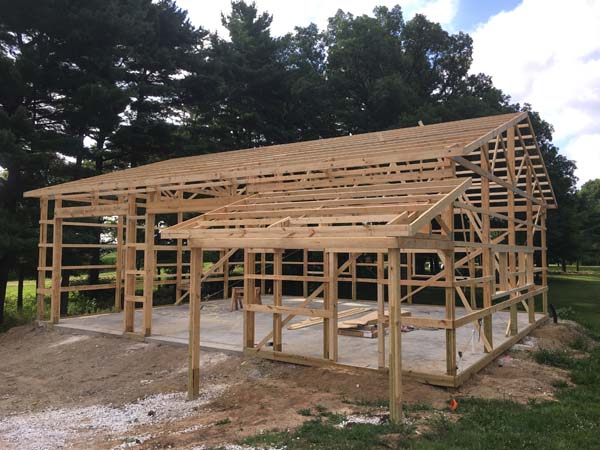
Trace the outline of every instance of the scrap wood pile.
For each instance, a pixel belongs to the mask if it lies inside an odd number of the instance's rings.
[[[357,317],[351,318],[338,322],[338,335],[358,337],[373,338],[377,337],[378,333],[377,325],[378,319],[378,313],[370,308],[362,307],[358,307],[338,312],[338,319],[340,319],[368,312],[368,313]],[[288,330],[295,330],[323,323],[323,317],[312,317],[305,320],[292,324],[287,327]],[[415,327],[403,325],[401,331],[406,332],[414,330]],[[387,327],[389,316],[387,309],[384,313],[384,326]],[[402,310],[401,312],[402,316],[407,317],[411,315],[410,311]]]

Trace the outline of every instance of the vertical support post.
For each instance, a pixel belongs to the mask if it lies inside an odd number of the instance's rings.
[[[443,251],[444,267],[445,291],[445,309],[446,319],[453,321],[455,318],[455,280],[454,251],[452,250]],[[446,373],[451,376],[456,376],[457,370],[457,366],[456,329],[446,329]],[[448,238],[454,243],[454,208],[451,204],[443,213],[442,219],[448,230]]]
[[[477,309],[477,301],[476,292],[477,284],[473,283],[469,287],[470,300],[470,304],[472,309]],[[470,258],[468,262],[469,277],[472,279],[476,277],[476,271],[475,258]],[[469,218],[469,239],[471,243],[476,243],[475,232],[475,227],[473,223],[471,218]],[[474,251],[473,247],[470,251]]]
[[[323,309],[330,311],[330,293],[329,284],[331,284],[331,280],[330,267],[328,259],[329,257],[328,252],[324,250],[322,254],[323,261],[322,268],[322,272],[324,280],[327,284],[326,288],[323,292]],[[323,321],[323,359],[329,359],[330,355],[330,338],[329,334],[330,330],[330,318],[325,317]]]
[[[255,263],[255,253],[251,253],[248,249],[244,249],[244,305],[255,304],[255,283],[254,279],[248,277],[248,275],[254,275],[256,270]],[[254,348],[255,340],[255,313],[244,307],[243,314],[244,323],[243,326],[243,348]]]
[[[145,235],[144,258],[144,282],[143,291],[144,295],[143,310],[143,332],[144,336],[151,336],[152,320],[153,294],[155,271],[156,261],[154,247],[155,214],[146,212],[145,223]],[[147,202],[155,199],[155,193],[149,193]]]
[[[544,206],[541,215],[541,219],[540,223],[541,227],[541,246],[542,286],[547,288],[547,241],[546,218],[546,210]],[[545,315],[548,315],[548,293],[544,292],[542,295],[542,304],[543,302],[542,310]]]
[[[525,283],[529,284],[533,284],[533,260],[534,254],[533,250],[534,242],[533,211],[533,205],[531,200],[527,197],[526,202],[526,231],[527,233],[526,244],[531,253],[527,253],[525,256],[525,266],[524,268],[526,272]],[[528,160],[526,170],[526,192],[530,197],[533,196],[533,170],[531,165]],[[528,300],[528,316],[530,324],[535,323],[535,297],[531,296]],[[530,287],[528,291],[535,289],[534,287]],[[527,152],[526,148],[524,151]]]
[[[223,263],[223,269],[222,267],[223,275],[223,294],[224,298],[229,298],[229,276],[230,260],[228,257]],[[222,258],[230,249],[223,249],[220,253],[220,258]],[[244,264],[244,271],[246,271],[246,267]]]
[[[482,250],[482,256],[483,276],[491,279],[483,282],[483,309],[488,308],[492,306],[492,299],[494,282],[491,278],[495,275],[494,271],[492,250],[489,247]],[[490,198],[489,179],[485,176],[481,176],[481,205],[484,210],[489,211],[490,207]],[[491,347],[493,347],[493,339],[492,314],[487,314],[483,319],[483,327],[484,335]],[[491,244],[490,231],[490,216],[484,213],[481,218],[482,222],[482,236],[485,244]],[[488,149],[487,143],[481,147],[481,165],[483,170],[489,173],[490,169]],[[484,346],[486,352],[489,352],[488,348]]]
[[[128,194],[127,199],[127,211],[125,237],[126,241],[125,260],[125,274],[124,317],[124,332],[129,333],[134,331],[135,308],[136,280],[136,261],[137,223],[137,211],[136,198],[135,194]]]
[[[280,352],[282,351],[282,314],[276,312],[273,316],[273,350]],[[282,266],[283,262],[283,249],[275,249],[273,256],[273,270],[275,277],[281,276],[283,272]],[[273,284],[273,306],[282,306],[282,285],[283,283],[281,279],[274,279]],[[262,268],[266,255],[264,252],[262,255],[261,266]]]
[[[412,277],[414,264],[414,257],[415,253],[409,251],[406,253],[407,257],[407,281],[412,281]],[[413,297],[412,292],[413,288],[412,287],[412,283],[407,283],[407,303],[412,305]]]
[[[125,247],[123,242],[124,238],[124,216],[120,215],[117,219],[117,228],[116,232],[117,246],[116,252],[115,291],[115,295],[114,312],[121,312],[122,308],[123,293],[124,267],[124,251]],[[124,198],[120,197],[118,202],[124,202]]]
[[[507,131],[507,139],[506,156],[508,181],[512,180],[516,175],[515,156],[515,131],[514,127],[510,127]],[[507,191],[507,206],[509,219],[507,224],[508,238],[508,246],[516,246],[515,220],[515,195],[513,191],[509,189]],[[517,304],[510,305],[510,334],[515,336],[518,332],[518,313]],[[511,251],[508,256],[508,272],[512,273],[516,272],[516,255],[514,251]],[[516,279],[513,275],[509,275],[507,281],[507,290],[511,287],[516,287]],[[513,297],[518,294],[512,294],[511,297]],[[513,183],[516,184],[517,180]]]
[[[200,367],[200,335],[201,301],[201,271],[203,264],[203,249],[194,247],[191,251],[190,268],[189,314],[188,373],[188,399],[192,400],[198,397],[199,393]]]
[[[261,253],[260,266],[260,271],[261,275],[265,275],[266,273],[266,258],[267,254],[264,252]],[[265,278],[261,278],[260,283],[260,290],[262,294],[266,294],[266,280]],[[283,272],[281,270],[280,276]],[[275,291],[274,287],[272,291]]]
[[[385,278],[384,259],[384,253],[377,253],[377,304],[378,318],[377,322],[378,340],[378,368],[384,368],[386,360],[385,355],[385,286],[384,282]]]
[[[338,357],[338,272],[338,253],[332,252],[327,252],[327,261],[323,261],[327,264],[328,283],[327,308],[331,318],[327,319],[328,352],[327,357],[332,361],[337,361]]]
[[[446,250],[443,253],[444,259],[445,297],[445,307],[446,319],[451,321],[455,320],[455,296],[454,273],[454,252],[451,250]],[[446,373],[451,376],[456,376],[457,372],[457,365],[456,328],[446,329]]]
[[[183,285],[183,239],[177,239],[176,242],[177,242],[176,259],[176,275],[175,298],[175,302],[179,301],[179,300],[183,294],[182,283]],[[177,225],[183,221],[183,212],[177,212]],[[181,198],[183,197],[183,192],[180,191],[178,197]]]
[[[308,249],[304,249],[303,252],[303,278],[304,276],[303,285],[303,297],[306,298],[308,297],[308,282],[306,278],[308,274],[308,258],[309,256]]]
[[[350,267],[351,281],[351,299],[356,302],[357,298],[357,267],[358,255],[351,254],[348,256],[352,259]]]
[[[389,351],[389,378],[390,396],[389,400],[390,410],[390,420],[396,424],[401,420],[402,412],[402,365],[401,342],[401,312],[400,308],[401,292],[401,269],[400,250],[397,248],[388,249],[389,309],[390,346]]]
[[[48,197],[44,197],[40,199],[40,211],[39,234],[38,265],[37,294],[37,314],[36,316],[38,321],[43,321],[45,317],[45,298],[46,278],[47,256],[48,230]]]
[[[56,198],[54,206],[53,231],[52,254],[52,273],[51,296],[51,301],[50,322],[54,324],[58,323],[60,316],[61,290],[62,268],[62,248],[63,234],[62,219],[56,217],[57,211],[62,205],[62,199]]]

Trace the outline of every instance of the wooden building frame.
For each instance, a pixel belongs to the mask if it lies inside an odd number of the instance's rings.
[[[338,364],[338,290],[341,283],[350,283],[351,298],[356,300],[358,283],[377,284],[378,368],[390,371],[390,410],[394,420],[400,417],[401,374],[441,386],[457,386],[547,319],[546,210],[557,204],[527,113],[513,113],[453,122],[291,144],[174,159],[28,192],[28,197],[39,197],[41,206],[38,281],[38,318],[43,321],[45,296],[50,296],[50,323],[60,321],[60,293],[78,290],[113,289],[115,293],[114,311],[123,311],[123,332],[136,338],[152,334],[153,289],[159,285],[175,285],[176,303],[190,299],[190,398],[199,393],[200,305],[204,283],[222,283],[225,298],[233,282],[244,282],[244,353],[271,359],[319,366]],[[401,371],[401,324],[446,330],[446,373]],[[282,352],[282,329],[294,316],[323,318],[323,356],[319,359]],[[480,332],[487,356],[465,370],[457,371],[456,329],[471,325]],[[400,304],[411,301],[424,289],[443,291],[446,318],[401,317]],[[67,248],[115,248],[116,265],[62,265],[62,255]],[[116,243],[63,243],[63,227],[115,228]],[[97,285],[62,286],[63,271],[88,269],[115,270],[115,280]],[[491,330],[495,312],[510,310],[509,339],[495,346]],[[283,306],[282,297],[287,282],[301,282],[305,300],[301,307]],[[421,254],[442,260],[442,271],[418,274],[415,266]],[[273,330],[257,341],[254,323],[256,314],[272,314]],[[273,284],[273,304],[256,304],[252,287],[259,285],[264,293],[266,282]],[[156,243],[157,216],[171,215],[170,225],[159,233],[169,244]],[[219,252],[219,260],[206,270],[203,263],[206,250]],[[175,253],[174,263],[160,266],[159,252]],[[369,278],[358,276],[362,266],[374,267],[377,276]],[[143,322],[138,328],[134,322],[136,305],[143,307]],[[523,310],[529,325],[519,330],[517,317]],[[301,260],[286,261],[285,253],[301,251]],[[284,275],[284,265],[295,265],[299,275]],[[231,265],[244,266],[243,276],[231,273]],[[159,275],[157,270],[168,265],[175,273]],[[389,326],[389,349],[385,348],[385,325]],[[231,260],[243,251],[243,262]],[[111,224],[99,219],[115,216]],[[322,298],[322,307],[316,306],[316,298]],[[389,321],[383,311],[388,303]],[[309,270],[320,263],[320,271]]]

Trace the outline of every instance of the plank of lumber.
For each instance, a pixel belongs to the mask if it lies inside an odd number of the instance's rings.
[[[317,325],[323,322],[323,318],[319,317],[316,317],[308,319],[295,323],[287,327],[288,330],[295,330],[310,326]],[[365,307],[359,307],[357,308],[353,308],[346,310],[338,312],[338,319],[341,318],[348,317],[353,315],[363,313],[372,309]]]
[[[338,328],[343,328],[347,329],[352,328],[357,328],[363,326],[376,324],[378,319],[378,311],[372,311],[365,315],[359,317],[346,320],[338,323]],[[411,312],[407,310],[402,310],[400,314],[404,317],[411,317]],[[386,310],[384,313],[385,321],[389,316],[389,312]]]

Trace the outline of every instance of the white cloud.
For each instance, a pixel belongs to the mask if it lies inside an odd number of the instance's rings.
[[[404,1],[394,0],[341,0],[255,0],[259,11],[267,11],[273,15],[272,31],[274,35],[282,35],[293,30],[295,26],[305,26],[314,21],[322,30],[327,24],[327,19],[335,14],[339,8],[356,15],[371,14],[375,6],[387,6],[391,8],[396,4],[401,4],[407,20],[417,13],[423,13],[432,21],[439,22],[443,25],[449,25],[457,13],[459,0],[408,0]],[[221,12],[227,14],[231,11],[230,0],[214,0],[210,1],[186,0],[177,0],[177,4],[188,11],[192,22],[196,25],[200,25],[212,31],[218,31],[223,37],[227,34],[221,24]]]
[[[600,133],[582,134],[569,141],[566,146],[569,152],[569,156],[577,161],[578,165],[578,175],[580,179],[580,185],[591,179],[600,178]]]
[[[499,13],[480,26],[473,34],[474,42],[474,72],[484,72],[493,76],[495,85],[520,102],[527,102],[555,127],[555,140],[567,156],[576,160],[579,167],[577,173],[581,184],[591,178],[600,178],[600,99],[600,0],[573,0],[567,3],[543,0],[525,0],[512,11]]]

